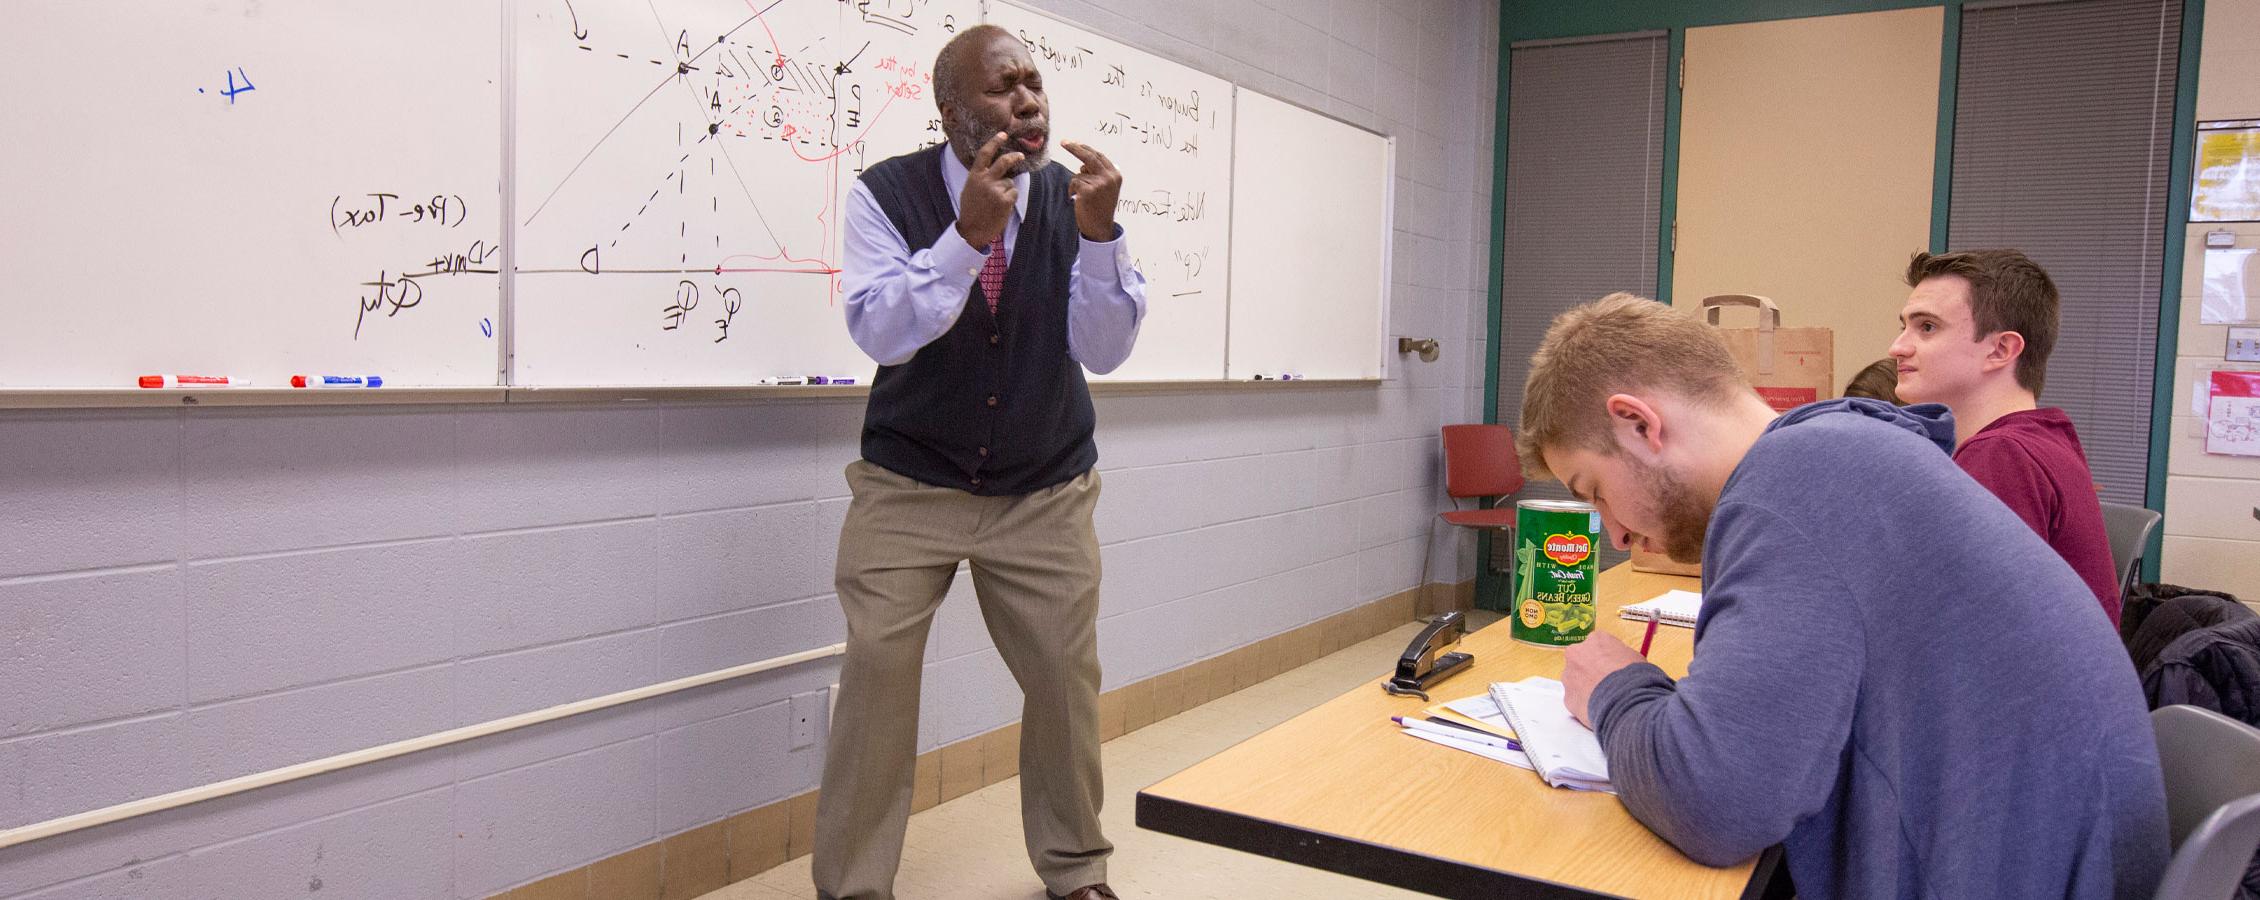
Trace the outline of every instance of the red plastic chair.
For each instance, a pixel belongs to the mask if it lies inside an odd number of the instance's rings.
[[[1442,426],[1442,443],[1445,459],[1446,492],[1455,501],[1470,498],[1501,498],[1520,490],[1525,482],[1511,429],[1505,425],[1462,424]],[[1517,511],[1511,506],[1486,509],[1452,510],[1439,514],[1442,521],[1455,526],[1481,528],[1512,528]]]
[[[1513,532],[1518,510],[1511,504],[1472,509],[1457,509],[1457,501],[1469,498],[1507,498],[1526,484],[1511,429],[1505,425],[1464,424],[1442,426],[1442,443],[1445,459],[1446,494],[1455,502],[1455,509],[1441,513],[1438,518],[1448,525],[1477,529],[1478,560],[1503,581],[1496,582],[1498,596],[1477,599],[1480,608],[1503,609],[1503,599],[1512,589]],[[1484,543],[1498,536],[1493,531],[1504,531],[1505,545]]]

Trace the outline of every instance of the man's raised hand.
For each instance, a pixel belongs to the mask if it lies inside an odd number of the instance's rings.
[[[1000,239],[1018,200],[1011,173],[1025,156],[1020,151],[1000,152],[1008,138],[1006,133],[999,131],[976,151],[959,199],[957,230],[968,243],[985,254],[992,243]]]
[[[1076,142],[1064,142],[1060,145],[1083,162],[1083,166],[1070,180],[1070,194],[1073,199],[1078,228],[1085,239],[1098,242],[1111,241],[1114,237],[1115,214],[1122,183],[1122,175],[1105,155],[1087,145]]]

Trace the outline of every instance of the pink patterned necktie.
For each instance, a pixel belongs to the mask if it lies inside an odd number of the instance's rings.
[[[992,317],[996,314],[1007,267],[1005,247],[1000,239],[992,242],[989,254],[979,275],[978,281]]]

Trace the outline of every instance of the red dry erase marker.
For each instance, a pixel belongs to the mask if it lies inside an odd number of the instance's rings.
[[[1660,612],[1656,610],[1651,610],[1648,623],[1639,652],[1643,658],[1648,656],[1649,650],[1660,620]]]
[[[141,388],[204,387],[221,387],[244,386],[250,383],[247,379],[224,376],[180,375],[144,375],[137,380]]]

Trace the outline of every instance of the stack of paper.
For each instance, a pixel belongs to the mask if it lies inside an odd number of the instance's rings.
[[[1609,777],[1606,758],[1595,734],[1579,722],[1566,710],[1562,683],[1550,678],[1533,677],[1517,682],[1492,682],[1489,692],[1518,737],[1533,768],[1552,786],[1578,790],[1614,792]]]
[[[1524,752],[1496,747],[1472,740],[1460,739],[1430,731],[1408,729],[1401,730],[1403,734],[1527,769],[1533,768]]]
[[[1526,755],[1514,741],[1515,735],[1488,695],[1477,695],[1427,707],[1423,712],[1428,718],[1427,722],[1400,721],[1403,734],[1527,769],[1532,768]]]
[[[1621,618],[1647,621],[1653,613],[1662,623],[1693,628],[1700,611],[1701,594],[1675,589],[1650,600],[1639,603],[1629,604],[1621,608],[1620,614]]]
[[[1512,739],[1517,736],[1493,699],[1485,693],[1429,707],[1425,712],[1430,715],[1450,719],[1504,738]]]

